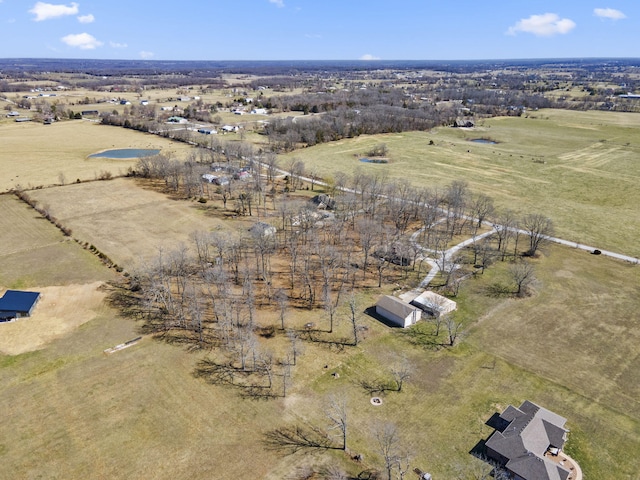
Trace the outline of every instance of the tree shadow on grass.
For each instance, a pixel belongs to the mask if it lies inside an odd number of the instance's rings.
[[[296,424],[287,426],[279,427],[264,434],[264,444],[268,449],[278,451],[285,454],[293,454],[301,450],[341,450],[341,448],[332,443],[327,434],[322,430],[313,426],[305,426]]]
[[[304,340],[314,343],[327,345],[331,349],[340,352],[344,351],[345,347],[350,346],[354,346],[353,340],[342,338],[333,338],[329,332],[323,330],[313,329],[305,329],[299,332],[299,337]]]
[[[362,388],[371,396],[381,395],[389,391],[397,392],[398,390],[396,386],[392,385],[388,382],[381,380],[377,380],[359,379],[355,383]]]
[[[445,345],[442,341],[439,336],[434,334],[433,330],[433,326],[425,322],[421,322],[407,329],[403,329],[401,333],[411,344],[431,350],[441,350]]]
[[[509,298],[514,296],[514,292],[512,286],[504,284],[500,282],[495,282],[490,284],[485,288],[485,292],[487,296],[495,298]]]
[[[233,387],[238,389],[242,397],[253,399],[272,399],[282,396],[275,393],[271,385],[266,385],[258,383],[264,381],[265,373],[261,371],[256,371],[244,369],[235,365],[231,362],[219,362],[209,359],[202,359],[197,365],[193,373],[194,377],[203,379],[208,383],[214,385],[224,385]]]

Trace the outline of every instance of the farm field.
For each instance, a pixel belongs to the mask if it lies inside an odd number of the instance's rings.
[[[343,465],[353,477],[366,468],[381,468],[374,430],[384,421],[396,424],[414,465],[441,478],[466,478],[459,471],[478,463],[467,452],[492,432],[484,423],[495,412],[528,398],[569,419],[569,453],[581,463],[586,479],[636,478],[640,462],[631,452],[640,451],[640,361],[637,302],[640,295],[639,267],[555,245],[534,261],[537,279],[534,296],[519,299],[493,295],[492,285],[508,283],[507,263],[495,263],[486,272],[464,282],[457,299],[464,329],[461,342],[453,349],[441,348],[420,324],[409,332],[390,328],[363,314],[368,336],[357,348],[305,340],[286,398],[264,399],[241,395],[239,389],[219,384],[197,368],[214,351],[147,335],[137,319],[123,317],[104,300],[106,282],[116,274],[13,196],[0,194],[0,285],[15,288],[39,287],[46,293],[33,318],[0,326],[0,431],[0,478],[230,478],[296,479],[306,466]],[[367,173],[415,168],[417,183],[434,188],[464,177],[474,191],[486,193],[502,206],[545,213],[554,219],[560,237],[585,230],[579,241],[638,256],[636,236],[640,222],[636,207],[640,194],[633,188],[640,174],[634,158],[640,151],[635,115],[543,111],[534,118],[491,119],[473,130],[440,129],[433,132],[367,137],[302,150],[292,154],[329,176],[341,162]],[[72,231],[75,239],[94,245],[128,271],[188,240],[195,230],[244,232],[257,217],[230,219],[219,205],[174,199],[149,189],[138,179],[120,178],[39,189],[27,192]],[[325,411],[330,395],[346,398],[349,417],[349,452],[364,454],[363,463],[356,463],[339,450],[301,451],[290,456],[267,447],[265,434],[282,425],[327,426]],[[391,365],[405,357],[413,370],[401,392],[384,391],[381,406],[372,406],[366,384],[389,382]],[[327,323],[324,312],[297,308],[288,315],[288,325],[302,332],[306,322]],[[392,165],[361,164],[358,156],[382,141],[388,144]],[[362,310],[398,286],[367,287],[357,296]],[[277,325],[277,309],[273,305],[257,312],[260,325]],[[103,350],[143,334],[141,342],[107,356]],[[348,333],[347,310],[339,310],[338,334]],[[483,136],[499,141],[496,145],[473,144],[466,140]],[[278,331],[274,345],[286,345],[286,337]]]
[[[136,159],[119,160],[100,158],[87,158],[90,154],[113,148],[148,148],[159,149],[173,157],[184,158],[191,147],[186,145],[153,135],[115,127],[109,127],[82,120],[59,122],[48,125],[32,123],[11,123],[0,125],[0,133],[3,147],[0,153],[0,192],[20,187],[27,189],[43,186],[61,184],[61,173],[65,183],[72,183],[78,179],[82,181],[93,180],[104,172],[109,172],[114,176],[126,174],[128,168],[135,165]]]
[[[303,160],[307,169],[315,168],[319,175],[331,177],[339,171],[351,174],[357,171],[371,175],[379,174],[391,178],[407,178],[415,185],[441,190],[454,180],[466,180],[473,192],[490,195],[498,208],[511,209],[521,214],[542,212],[554,221],[557,237],[638,257],[640,249],[636,236],[640,228],[640,191],[637,187],[640,180],[640,115],[631,113],[581,112],[554,110],[530,112],[530,117],[505,117],[484,120],[474,129],[438,128],[431,132],[412,132],[355,138],[321,145],[292,152],[281,159],[281,165],[288,165],[290,157]],[[359,162],[371,148],[381,143],[387,144],[391,161],[388,165]],[[498,144],[481,144],[468,141],[477,138],[493,139]]]
[[[182,243],[189,243],[190,235],[197,230],[208,231],[225,227],[225,220],[206,215],[199,203],[174,200],[161,193],[142,188],[132,178],[119,178],[113,180],[76,184],[33,191],[29,195],[41,204],[48,204],[53,215],[73,230],[75,238],[93,245],[122,267],[140,266],[150,259],[157,257],[160,247],[167,251],[176,248]]]
[[[86,251],[67,237],[30,207],[12,195],[0,195],[0,272],[0,286],[7,288],[28,288],[57,285],[92,283],[97,280],[105,281],[113,279],[113,273],[109,270],[92,254]]]
[[[288,478],[305,465],[317,467],[336,462],[344,464],[353,476],[365,468],[381,465],[373,438],[376,424],[394,422],[412,453],[412,464],[441,478],[455,478],[456,471],[475,461],[467,452],[492,431],[483,423],[496,411],[528,398],[568,418],[570,452],[582,465],[586,478],[616,479],[633,477],[640,465],[632,453],[640,448],[640,414],[633,396],[634,370],[617,350],[631,354],[636,341],[631,331],[638,314],[620,318],[618,314],[634,311],[635,300],[630,291],[617,292],[624,283],[638,285],[635,269],[617,269],[614,261],[594,257],[571,249],[554,247],[551,257],[538,258],[539,296],[518,300],[487,297],[485,288],[502,277],[502,264],[464,286],[459,299],[465,306],[460,313],[471,323],[464,341],[455,350],[433,348],[423,336],[386,327],[369,317],[363,318],[370,331],[361,346],[335,350],[328,345],[306,342],[286,398],[263,400],[243,398],[235,388],[213,384],[194,374],[200,359],[207,357],[208,351],[193,351],[146,336],[134,346],[107,356],[103,350],[139,335],[136,322],[105,307],[97,317],[39,351],[15,356],[0,356],[0,406],[5,413],[1,422],[12,422],[0,444],[0,475],[5,477],[94,478],[152,475],[156,478],[235,478],[249,476],[271,479]],[[349,450],[364,454],[365,462],[357,465],[338,451],[300,452],[290,456],[266,448],[264,434],[282,425],[327,425],[323,414],[329,395],[346,396],[349,415]],[[621,335],[599,335],[598,365],[573,363],[575,356],[582,358],[594,334],[594,328],[572,328],[576,318],[590,316],[594,298],[617,299],[609,322]],[[373,406],[363,382],[388,380],[390,365],[400,357],[407,357],[413,371],[402,392],[385,392],[382,406]],[[575,316],[556,315],[552,332],[546,319],[554,309],[575,308]],[[297,328],[317,314],[302,311],[290,319]],[[571,274],[577,279],[591,274],[597,290],[589,283],[562,282]],[[500,331],[527,330],[505,342]],[[525,310],[526,303],[527,319],[513,320],[510,313]],[[611,373],[620,371],[619,383],[628,382],[629,387],[611,383]],[[260,323],[278,321],[269,312],[260,314]],[[549,310],[528,308],[547,302]],[[564,335],[557,347],[545,345]],[[619,399],[614,398],[617,388],[626,393]],[[359,299],[366,304],[376,295]]]

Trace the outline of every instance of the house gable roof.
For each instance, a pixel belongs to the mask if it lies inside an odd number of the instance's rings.
[[[519,408],[510,405],[499,417],[499,421],[493,420],[498,428],[485,443],[487,447],[506,459],[505,467],[525,480],[565,480],[569,473],[566,469],[548,460],[544,456],[549,447],[563,448],[565,440],[565,435],[567,431],[564,427],[566,419],[552,412],[529,401],[525,401]]]

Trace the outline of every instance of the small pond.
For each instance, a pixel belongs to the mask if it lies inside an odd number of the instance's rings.
[[[156,155],[160,153],[160,149],[148,149],[128,148],[123,149],[113,149],[89,155],[89,158],[98,158],[119,159],[123,159],[138,158],[152,156]]]
[[[381,164],[386,164],[388,163],[388,159],[384,159],[380,158],[381,159],[369,158],[360,158],[360,162],[368,163]]]
[[[493,141],[495,140],[480,138],[476,138],[478,139],[471,139],[470,141],[475,143],[490,144],[496,144],[499,142]]]

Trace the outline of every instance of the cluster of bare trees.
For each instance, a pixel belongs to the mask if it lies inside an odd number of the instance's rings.
[[[275,119],[265,127],[265,132],[268,136],[271,147],[277,151],[290,151],[302,145],[310,146],[326,142],[368,134],[373,134],[408,131],[424,131],[440,125],[449,125],[457,118],[454,111],[438,109],[428,106],[418,109],[408,109],[401,106],[379,105],[372,106],[343,107],[329,111],[322,115],[295,119],[291,118]]]

